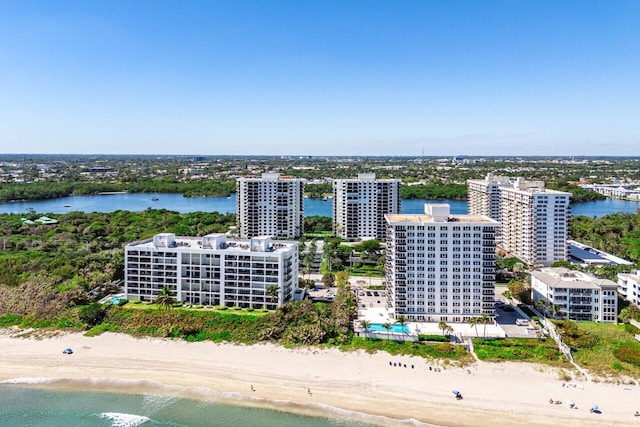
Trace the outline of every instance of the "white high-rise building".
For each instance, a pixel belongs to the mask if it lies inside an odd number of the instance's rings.
[[[393,318],[402,315],[412,321],[425,321],[466,322],[469,318],[483,314],[494,315],[495,281],[495,233],[499,226],[498,222],[486,216],[466,215],[450,215],[450,205],[427,205],[424,214],[396,215],[385,215],[388,226],[386,263],[385,270],[388,307]]]
[[[499,246],[507,252],[528,264],[548,266],[557,261],[563,261],[567,259],[568,220],[570,209],[569,205],[571,194],[563,192],[546,189],[543,181],[526,181],[518,177],[513,186],[500,186],[500,233]]]
[[[583,272],[571,270],[564,268],[551,268],[547,267],[531,272],[531,278],[532,296],[534,301],[544,300],[560,309],[559,316],[573,320],[586,321],[617,322],[617,292],[618,284],[608,279],[600,279]]]
[[[338,179],[333,182],[333,213],[334,233],[341,238],[366,240],[371,239],[385,240],[386,230],[385,214],[396,214],[400,212],[401,197],[400,192],[402,182],[398,179],[376,179],[375,174],[358,174],[358,179]]]
[[[640,270],[636,270],[635,272],[627,273],[617,273],[618,283],[618,291],[623,298],[639,307],[640,305]]]
[[[483,215],[488,216],[496,221],[500,221],[500,188],[511,185],[509,177],[499,176],[495,176],[489,172],[483,180],[475,180],[473,179],[467,180],[468,192],[468,213],[471,215]]]
[[[237,178],[237,221],[240,238],[251,238],[257,236],[271,236],[278,239],[298,238],[304,233],[304,180],[281,175],[277,173],[265,173],[259,178]]]
[[[166,285],[175,293],[177,301],[194,304],[232,306],[273,309],[292,299],[297,288],[298,272],[298,243],[290,241],[273,241],[268,237],[258,237],[248,240],[228,240],[224,234],[212,234],[201,237],[178,237],[170,233],[162,233],[148,239],[128,244],[125,249],[125,291],[127,298],[131,300],[154,301],[161,289]]]

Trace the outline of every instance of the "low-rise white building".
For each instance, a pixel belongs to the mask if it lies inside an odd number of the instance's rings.
[[[170,233],[160,233],[152,238],[128,244],[125,249],[125,292],[129,300],[154,301],[161,289],[166,286],[175,292],[177,301],[194,304],[232,306],[273,309],[292,299],[297,288],[298,272],[298,243],[289,241],[273,241],[268,237],[256,237],[249,240],[228,240],[225,234],[212,234],[201,237],[178,237]]]
[[[635,272],[631,273],[618,273],[618,291],[623,298],[632,303],[636,305],[640,305],[640,270],[636,270]]]
[[[560,311],[560,316],[573,320],[587,321],[617,322],[617,292],[618,284],[608,279],[600,279],[586,273],[565,268],[556,268],[546,267],[531,273],[532,296],[534,301],[546,300],[549,304],[557,305]]]

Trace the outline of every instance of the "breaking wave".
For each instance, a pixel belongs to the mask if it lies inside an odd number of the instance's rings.
[[[99,413],[99,417],[104,419],[108,419],[112,421],[112,427],[136,427],[141,425],[145,423],[150,420],[150,418],[143,416],[138,415],[121,413],[111,412]]]

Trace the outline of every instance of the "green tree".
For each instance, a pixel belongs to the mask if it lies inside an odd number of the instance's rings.
[[[399,315],[397,318],[395,323],[396,323],[401,326],[401,331],[402,329],[404,335],[405,327],[407,323],[407,321],[406,316],[402,315]]]
[[[381,325],[387,332],[387,339],[390,340],[390,331],[392,327],[392,325],[390,322],[386,322]]]
[[[438,324],[438,328],[442,330],[444,336],[446,333],[447,332],[449,327],[450,327],[444,320],[440,320],[440,321]]]
[[[480,320],[480,317],[475,316],[468,318],[468,324],[473,327],[474,327],[476,334],[477,337],[478,335],[477,326]]]
[[[158,304],[162,308],[167,309],[171,309],[175,301],[176,303],[175,295],[174,291],[168,286],[164,286],[158,293],[157,298],[156,296],[155,303]]]
[[[322,281],[325,287],[333,287],[336,281],[336,278],[334,274],[330,272],[326,272],[322,277]]]
[[[269,285],[266,290],[266,294],[269,300],[272,305],[277,305],[278,301],[279,286],[275,285]]]
[[[83,307],[80,311],[79,315],[79,319],[84,323],[90,328],[99,324],[102,322],[106,314],[106,308],[101,304],[97,303],[93,303]]]
[[[492,323],[494,319],[487,314],[486,313],[482,313],[479,317],[479,318],[478,322],[483,324],[484,325],[483,330],[483,337],[486,338],[486,328],[487,324]]]

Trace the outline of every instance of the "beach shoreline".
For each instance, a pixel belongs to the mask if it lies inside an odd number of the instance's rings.
[[[564,387],[555,369],[521,363],[491,363],[477,362],[469,367],[457,368],[440,365],[438,371],[434,362],[414,357],[391,356],[386,353],[342,352],[336,349],[304,348],[288,349],[272,344],[260,344],[249,346],[148,338],[135,338],[127,335],[108,333],[89,338],[79,333],[67,333],[49,337],[15,338],[15,328],[0,331],[0,383],[64,390],[84,390],[141,394],[165,394],[197,400],[215,401],[220,403],[272,409],[306,415],[356,419],[382,425],[441,425],[445,426],[508,425],[633,425],[638,421],[633,415],[640,391],[638,386],[627,386],[581,381],[574,387]],[[549,405],[550,399],[575,402],[579,409],[570,409],[566,403]],[[602,414],[591,414],[588,407],[595,403],[602,409]],[[454,389],[460,390],[465,398],[458,402],[452,395]],[[62,349],[72,347],[74,355],[63,354]]]

